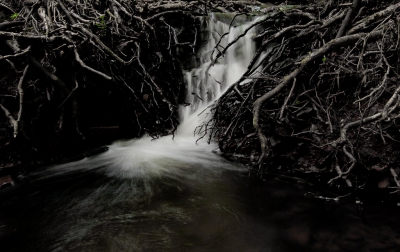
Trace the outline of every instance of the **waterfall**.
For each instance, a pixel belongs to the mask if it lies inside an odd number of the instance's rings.
[[[180,107],[181,123],[174,138],[167,136],[153,141],[150,137],[113,143],[107,152],[75,162],[54,166],[31,175],[25,182],[0,192],[0,241],[1,251],[28,252],[32,251],[51,252],[91,251],[100,252],[129,251],[230,251],[353,251],[394,251],[399,242],[398,227],[398,209],[378,208],[369,203],[360,211],[360,204],[352,204],[358,195],[342,197],[345,204],[324,196],[328,192],[318,190],[306,183],[292,183],[292,180],[265,179],[265,184],[242,175],[245,167],[232,163],[212,153],[217,145],[201,141],[196,144],[197,136],[193,135],[194,128],[207,119],[207,108],[233,83],[244,73],[255,46],[251,38],[251,31],[228,50],[224,56],[212,67],[210,59],[217,53],[214,49],[221,35],[230,32],[222,39],[220,51],[250,24],[230,28],[221,16],[213,15],[205,20],[206,41],[200,49],[198,67],[186,72],[187,92],[186,102],[191,105]]]
[[[206,41],[200,49],[198,55],[200,64],[198,67],[184,73],[187,86],[186,89],[186,101],[191,106],[181,106],[180,111],[181,124],[178,130],[178,134],[188,135],[192,134],[197,126],[207,119],[208,112],[203,110],[222,95],[228,87],[238,80],[247,69],[247,67],[251,60],[256,48],[256,46],[252,38],[252,32],[251,30],[244,36],[231,46],[227,50],[224,56],[220,57],[218,61],[212,66],[212,59],[216,58],[219,52],[225,49],[229,43],[235,39],[245,31],[252,24],[250,23],[229,27],[229,22],[234,15],[230,16],[227,23],[220,19],[226,19],[226,14],[211,14],[210,18],[203,19],[206,33]]]
[[[77,162],[56,166],[51,176],[61,173],[95,169],[109,177],[149,179],[162,176],[180,178],[189,174],[186,170],[196,168],[211,171],[217,166],[221,169],[233,166],[227,164],[218,156],[210,153],[218,148],[215,143],[208,144],[204,141],[196,142],[198,136],[193,135],[195,128],[202,122],[208,119],[209,112],[206,108],[214,101],[233,83],[241,77],[250,61],[255,49],[251,31],[241,38],[227,50],[225,54],[213,66],[211,59],[215,58],[219,50],[223,50],[227,45],[241,34],[250,24],[246,24],[230,27],[228,23],[221,21],[217,15],[213,14],[209,17],[203,19],[206,33],[204,37],[206,42],[202,45],[198,53],[199,61],[198,67],[184,73],[187,87],[186,106],[182,105],[179,109],[181,122],[174,137],[166,136],[155,140],[147,136],[138,139],[117,141],[110,145],[108,151],[94,157],[90,157]]]

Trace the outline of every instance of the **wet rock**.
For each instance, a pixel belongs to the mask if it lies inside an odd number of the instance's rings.
[[[13,186],[14,184],[14,182],[11,176],[9,175],[1,177],[0,178],[0,189],[1,189]]]
[[[390,179],[386,178],[382,180],[378,183],[378,188],[387,188],[390,184],[389,180]]]
[[[66,159],[62,161],[65,162],[71,162],[80,160],[84,158],[92,156],[108,151],[109,148],[106,146],[102,146],[92,149],[88,150],[80,154]]]

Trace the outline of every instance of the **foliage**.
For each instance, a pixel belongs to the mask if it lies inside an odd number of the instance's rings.
[[[101,15],[100,17],[99,15],[98,22],[95,23],[97,24],[95,24],[99,31],[98,32],[99,35],[101,36],[105,36],[106,32],[106,28],[107,28],[105,20],[105,16],[103,15]]]
[[[14,19],[18,18],[19,14],[20,13],[14,13],[9,17],[14,20]]]

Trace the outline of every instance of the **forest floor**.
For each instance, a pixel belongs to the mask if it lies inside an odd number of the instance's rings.
[[[245,74],[213,105],[214,119],[198,128],[199,137],[206,136],[212,141],[217,141],[225,157],[250,165],[253,174],[260,178],[273,174],[295,181],[305,180],[325,187],[343,195],[350,193],[373,195],[378,199],[392,200],[398,196],[400,187],[399,146],[400,90],[398,73],[400,52],[400,4],[396,1],[281,1],[273,4],[256,1],[109,1],[58,1],[27,1],[0,2],[0,41],[3,45],[0,50],[0,67],[5,70],[0,73],[0,187],[9,185],[22,173],[38,166],[94,154],[106,149],[98,147],[120,138],[137,137],[148,134],[155,138],[173,133],[178,125],[177,106],[184,103],[184,83],[181,68],[195,66],[194,55],[199,46],[197,34],[199,25],[195,17],[217,12],[265,16],[253,26],[258,31],[253,37],[259,47]],[[223,56],[228,48],[216,48],[215,63]]]

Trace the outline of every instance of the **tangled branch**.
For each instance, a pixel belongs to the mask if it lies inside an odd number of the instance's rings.
[[[348,187],[368,184],[368,172],[373,165],[388,167],[396,165],[396,158],[390,157],[371,158],[373,151],[367,141],[383,142],[384,149],[392,150],[398,145],[397,120],[399,116],[398,57],[396,53],[399,45],[399,26],[398,18],[400,5],[396,3],[367,11],[359,0],[354,0],[352,5],[342,4],[331,7],[329,16],[324,6],[316,6],[313,13],[304,11],[300,8],[295,10],[288,9],[278,15],[276,9],[270,9],[266,15],[281,20],[281,25],[274,33],[259,24],[258,33],[254,37],[262,40],[246,72],[220,99],[213,109],[214,113],[212,121],[207,123],[208,134],[219,142],[219,146],[226,156],[254,165],[261,175],[265,168],[271,169],[275,166],[285,167],[289,170],[304,170],[308,172],[327,173],[326,183],[338,185],[341,177]],[[267,53],[267,58],[257,65],[263,53]],[[272,44],[274,49],[273,53],[268,54]],[[331,172],[337,172],[336,176],[332,178]],[[392,140],[391,144],[387,144],[387,139]],[[324,17],[320,19],[313,19],[317,16]],[[254,71],[261,66],[263,70]],[[226,51],[220,51],[222,57]],[[384,169],[389,174],[389,167]],[[255,148],[257,141],[259,147]]]

